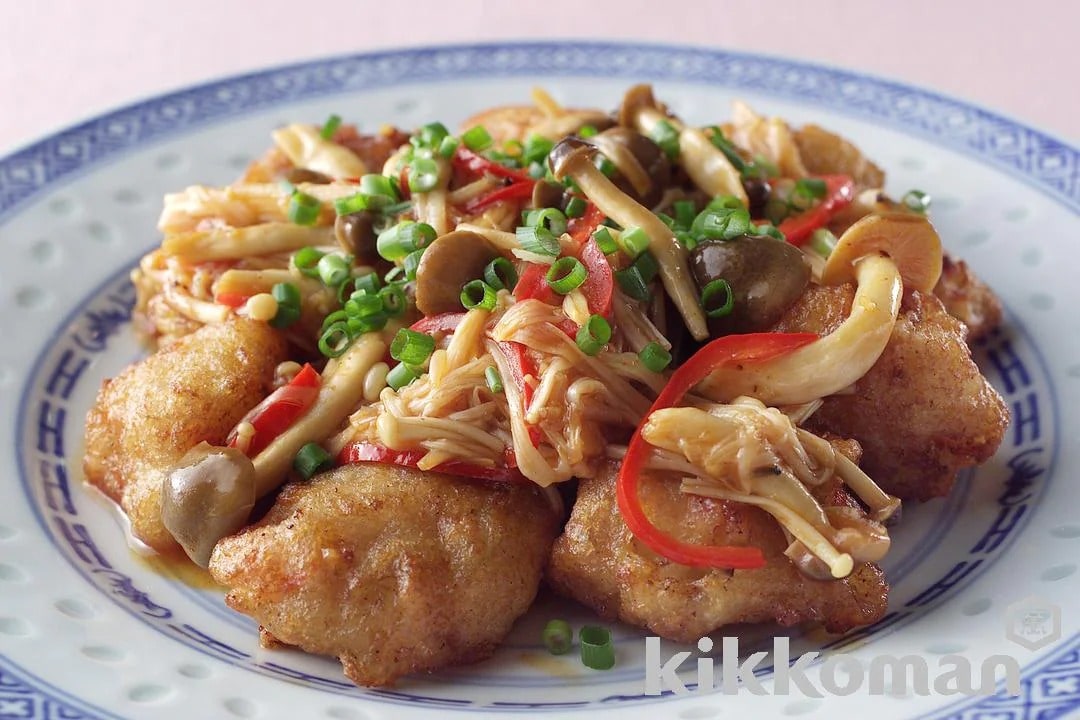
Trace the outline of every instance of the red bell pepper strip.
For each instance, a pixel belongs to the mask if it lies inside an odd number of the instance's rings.
[[[531,184],[535,183],[535,179],[529,176],[526,171],[508,167],[478,154],[463,146],[459,146],[452,159],[453,166],[457,169],[471,171],[475,173],[487,173],[497,176],[527,182]]]
[[[854,183],[851,177],[844,175],[827,175],[818,178],[826,182],[826,193],[824,198],[815,206],[798,215],[785,219],[778,227],[789,243],[798,246],[806,242],[815,230],[825,226],[840,210],[850,204],[854,197]]]
[[[518,301],[529,299],[535,299],[550,305],[557,305],[561,302],[546,281],[546,274],[550,266],[538,263],[526,262],[512,293]]]
[[[617,480],[617,501],[622,516],[632,534],[654,551],[674,562],[688,566],[748,569],[762,567],[765,563],[761,549],[754,547],[709,546],[683,542],[667,534],[652,524],[641,505],[639,493],[642,471],[647,460],[650,446],[643,438],[639,424],[629,443]],[[731,364],[755,364],[785,355],[818,339],[814,333],[757,333],[721,337],[706,345],[675,371],[649,410],[649,414],[675,405],[695,386],[716,368]]]
[[[499,188],[491,192],[468,201],[462,208],[464,212],[471,214],[475,213],[499,201],[508,200],[520,200],[532,197],[534,182],[529,181],[518,181]]]
[[[254,427],[255,433],[244,452],[247,456],[254,457],[309,410],[318,396],[322,379],[310,364],[306,364],[288,384],[277,389],[246,415],[240,424],[249,423]],[[228,436],[226,443],[229,447],[237,447],[239,423]]]
[[[585,281],[579,288],[585,298],[591,313],[598,314],[610,319],[612,310],[612,300],[614,283],[611,265],[592,236],[596,229],[604,219],[604,214],[594,205],[590,203],[585,213],[572,226],[571,235],[577,243],[577,257],[587,269],[588,275]]]
[[[347,445],[338,456],[339,465],[363,462],[377,462],[408,467],[417,467],[419,462],[425,455],[425,451],[398,451],[368,442],[359,441]],[[460,477],[495,481],[528,482],[523,474],[515,467],[487,467],[455,460],[446,462],[434,467],[432,471]]]
[[[513,341],[497,341],[497,345],[502,351],[507,360],[512,375],[509,379],[521,392],[523,406],[522,411],[524,415],[533,400],[535,388],[525,380],[528,376],[537,377],[537,369],[528,354],[524,345]],[[538,447],[541,440],[541,434],[539,428],[531,424],[527,424],[530,440],[534,447]],[[504,378],[504,382],[508,379]]]
[[[411,325],[409,329],[431,335],[439,333],[451,333],[455,331],[467,313],[464,312],[447,312],[436,315],[428,316],[422,318]]]
[[[246,303],[250,296],[234,292],[223,292],[215,295],[214,299],[215,303],[232,308],[240,308]]]

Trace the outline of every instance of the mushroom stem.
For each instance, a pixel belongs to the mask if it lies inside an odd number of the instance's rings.
[[[606,215],[624,227],[640,227],[649,238],[649,248],[659,263],[662,283],[677,307],[693,337],[699,341],[708,337],[708,331],[694,281],[690,274],[687,251],[676,239],[669,229],[657,216],[625,194],[593,164],[592,159],[597,149],[582,142],[576,147],[564,146],[572,141],[564,140],[563,152],[553,151],[553,171],[557,178],[571,177],[585,195]]]
[[[364,379],[371,366],[382,359],[386,351],[386,345],[377,333],[367,333],[356,340],[337,361],[332,370],[324,374],[318,397],[309,411],[274,440],[254,458],[256,496],[261,497],[276,489],[281,483],[299,450],[309,442],[320,442],[336,431],[354,407],[362,402]]]
[[[875,364],[888,343],[899,311],[902,283],[897,267],[890,258],[874,255],[860,259],[854,266],[858,285],[850,315],[835,331],[813,343],[771,362],[747,366],[731,365],[715,370],[699,387],[698,393],[717,402],[726,402],[740,395],[752,396],[769,405],[795,405],[833,394],[854,384]]]

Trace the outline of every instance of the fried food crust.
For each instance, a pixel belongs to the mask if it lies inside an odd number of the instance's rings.
[[[981,338],[1000,325],[1003,312],[1000,301],[990,287],[976,276],[965,261],[956,259],[945,253],[943,259],[942,274],[934,290],[934,294],[941,300],[949,314],[964,323],[968,330],[967,341],[972,342]]]
[[[886,610],[888,588],[881,570],[875,564],[859,564],[847,579],[818,581],[802,574],[783,553],[788,544],[778,522],[760,508],[681,493],[677,482],[643,481],[640,496],[647,514],[657,526],[689,543],[761,547],[768,564],[753,570],[731,570],[687,567],[665,560],[636,540],[622,519],[615,497],[616,466],[610,465],[595,478],[581,481],[570,521],[553,548],[546,579],[558,592],[584,603],[606,619],[636,624],[671,640],[691,643],[723,626],[734,623],[776,622],[787,626],[806,621],[821,621],[829,631],[840,632],[878,620]],[[823,505],[855,505],[835,480],[814,491]]]
[[[794,139],[805,167],[812,175],[829,174],[843,174],[851,176],[859,188],[881,188],[885,181],[885,173],[864,155],[856,146],[840,136],[816,125],[809,124],[794,131]]]
[[[899,316],[887,347],[875,365],[856,384],[851,394],[838,394],[825,399],[823,406],[811,417],[806,426],[815,432],[828,431],[858,440],[864,451],[862,467],[885,491],[905,499],[921,500],[948,495],[958,470],[984,462],[997,450],[1009,421],[1006,403],[982,375],[965,343],[965,327],[948,313],[936,296],[912,291],[904,293]],[[852,284],[835,287],[811,286],[776,327],[776,331],[830,333],[848,314],[854,293]]]
[[[487,658],[535,598],[543,564],[557,531],[555,515],[537,487],[523,484],[485,484],[397,466],[360,463],[345,466],[306,482],[287,486],[263,520],[218,544],[209,565],[213,577],[231,590],[225,598],[230,607],[255,618],[274,639],[313,653],[338,656],[349,679],[366,686],[387,686],[403,675]]]
[[[87,481],[118,502],[130,521],[133,535],[159,552],[180,552],[179,546],[161,523],[161,486],[166,473],[190,448],[202,441],[220,445],[237,422],[267,394],[277,364],[285,359],[285,342],[266,324],[242,318],[218,325],[208,325],[131,366],[115,378],[104,382],[86,420],[84,470]]]

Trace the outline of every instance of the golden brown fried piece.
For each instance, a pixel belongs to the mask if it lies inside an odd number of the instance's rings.
[[[811,174],[845,174],[851,176],[859,189],[881,188],[885,181],[885,173],[871,161],[854,145],[842,137],[815,125],[811,124],[794,131],[794,138],[804,165]]]
[[[934,294],[940,299],[949,313],[967,326],[968,332],[967,341],[972,342],[986,335],[1000,324],[1002,317],[1002,306],[994,292],[972,272],[969,266],[962,260],[955,259],[946,254],[943,258],[942,274],[934,290]]]
[[[311,482],[286,486],[265,519],[218,544],[209,565],[215,580],[230,588],[226,601],[231,607],[256,619],[273,638],[314,653],[338,656],[349,679],[361,685],[387,685],[406,674],[476,661],[489,655],[535,598],[543,564],[557,530],[555,515],[537,487],[523,484],[483,484],[435,473],[378,464],[352,464],[314,478]]]
[[[858,440],[864,449],[862,467],[885,491],[905,499],[923,500],[948,494],[958,470],[984,462],[997,450],[1009,419],[1004,401],[983,377],[966,346],[964,325],[947,313],[937,296],[905,291],[900,314],[887,347],[872,369],[856,383],[853,393],[830,396],[806,424],[813,431],[825,430]],[[774,329],[784,332],[831,332],[847,316],[854,292],[853,285],[834,287],[811,286]]]
[[[677,482],[642,482],[640,496],[646,512],[656,525],[690,543],[760,547],[765,555],[767,566],[751,571],[695,568],[672,563],[650,551],[633,537],[623,520],[615,498],[615,467],[610,465],[595,478],[581,481],[572,515],[551,556],[547,578],[558,591],[585,604],[603,616],[647,628],[665,638],[690,643],[726,624],[775,621],[786,626],[806,621],[821,621],[828,630],[838,632],[876,621],[886,610],[888,588],[881,570],[874,564],[857,565],[853,573],[844,580],[815,580],[799,572],[783,552],[789,545],[778,522],[760,508],[681,493]],[[855,505],[835,480],[814,491],[823,505]]]
[[[164,475],[189,449],[203,440],[220,445],[234,425],[267,394],[277,364],[285,358],[285,342],[264,323],[241,319],[219,325],[207,325],[104,382],[86,422],[84,469],[87,480],[120,504],[130,520],[133,535],[160,552],[179,551],[179,547],[161,522],[161,491]]]
[[[612,121],[603,111],[592,109],[564,109],[560,115],[548,116],[539,108],[533,105],[506,105],[491,108],[476,114],[461,123],[460,128],[462,132],[476,126],[482,126],[489,132],[496,143],[500,143],[510,140],[525,141],[529,136],[534,134],[555,140],[574,133],[584,125],[592,125],[601,130],[611,126]]]

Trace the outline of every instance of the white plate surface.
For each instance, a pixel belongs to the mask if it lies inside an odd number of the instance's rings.
[[[586,716],[705,718],[751,713],[755,716],[995,717],[1065,716],[1080,710],[1080,519],[1078,436],[1080,429],[1080,287],[1068,255],[1080,234],[1080,154],[1077,149],[1011,120],[926,91],[800,62],[709,50],[627,45],[542,43],[410,50],[329,60],[230,79],[145,102],[84,123],[0,160],[0,436],[13,443],[0,458],[0,718],[289,717],[360,718]],[[916,654],[934,668],[944,655],[959,654],[976,666],[993,654],[1012,655],[1022,667],[1021,695],[974,698],[914,693],[889,684],[884,695],[827,696],[691,692],[684,697],[644,695],[644,633],[616,626],[619,665],[607,673],[586,670],[573,658],[551,658],[537,643],[538,628],[554,614],[586,622],[589,613],[545,597],[490,662],[407,681],[391,692],[353,688],[334,662],[293,652],[259,650],[253,623],[226,610],[218,593],[194,587],[128,552],[117,518],[81,486],[80,452],[83,418],[99,383],[139,354],[126,318],[133,297],[125,275],[139,256],[158,242],[154,227],[162,194],[194,183],[225,184],[269,144],[268,130],[289,120],[320,121],[333,111],[370,129],[386,121],[408,128],[436,118],[452,125],[483,106],[526,100],[529,87],[541,83],[567,104],[613,107],[628,84],[645,79],[684,118],[704,123],[724,119],[733,97],[797,123],[818,122],[851,138],[887,170],[894,195],[916,186],[934,195],[933,217],[948,248],[967,259],[1005,300],[1005,327],[975,350],[978,361],[1009,404],[1015,418],[998,455],[962,478],[951,497],[907,508],[885,566],[893,587],[888,616],[872,627],[841,638],[791,630],[793,653],[814,649],[847,656],[848,673],[865,675],[874,656]],[[741,630],[743,654],[771,643],[771,627]],[[770,659],[758,666],[764,687],[775,690]],[[697,678],[692,659],[682,676],[689,685]],[[820,661],[807,674],[821,688]]]

